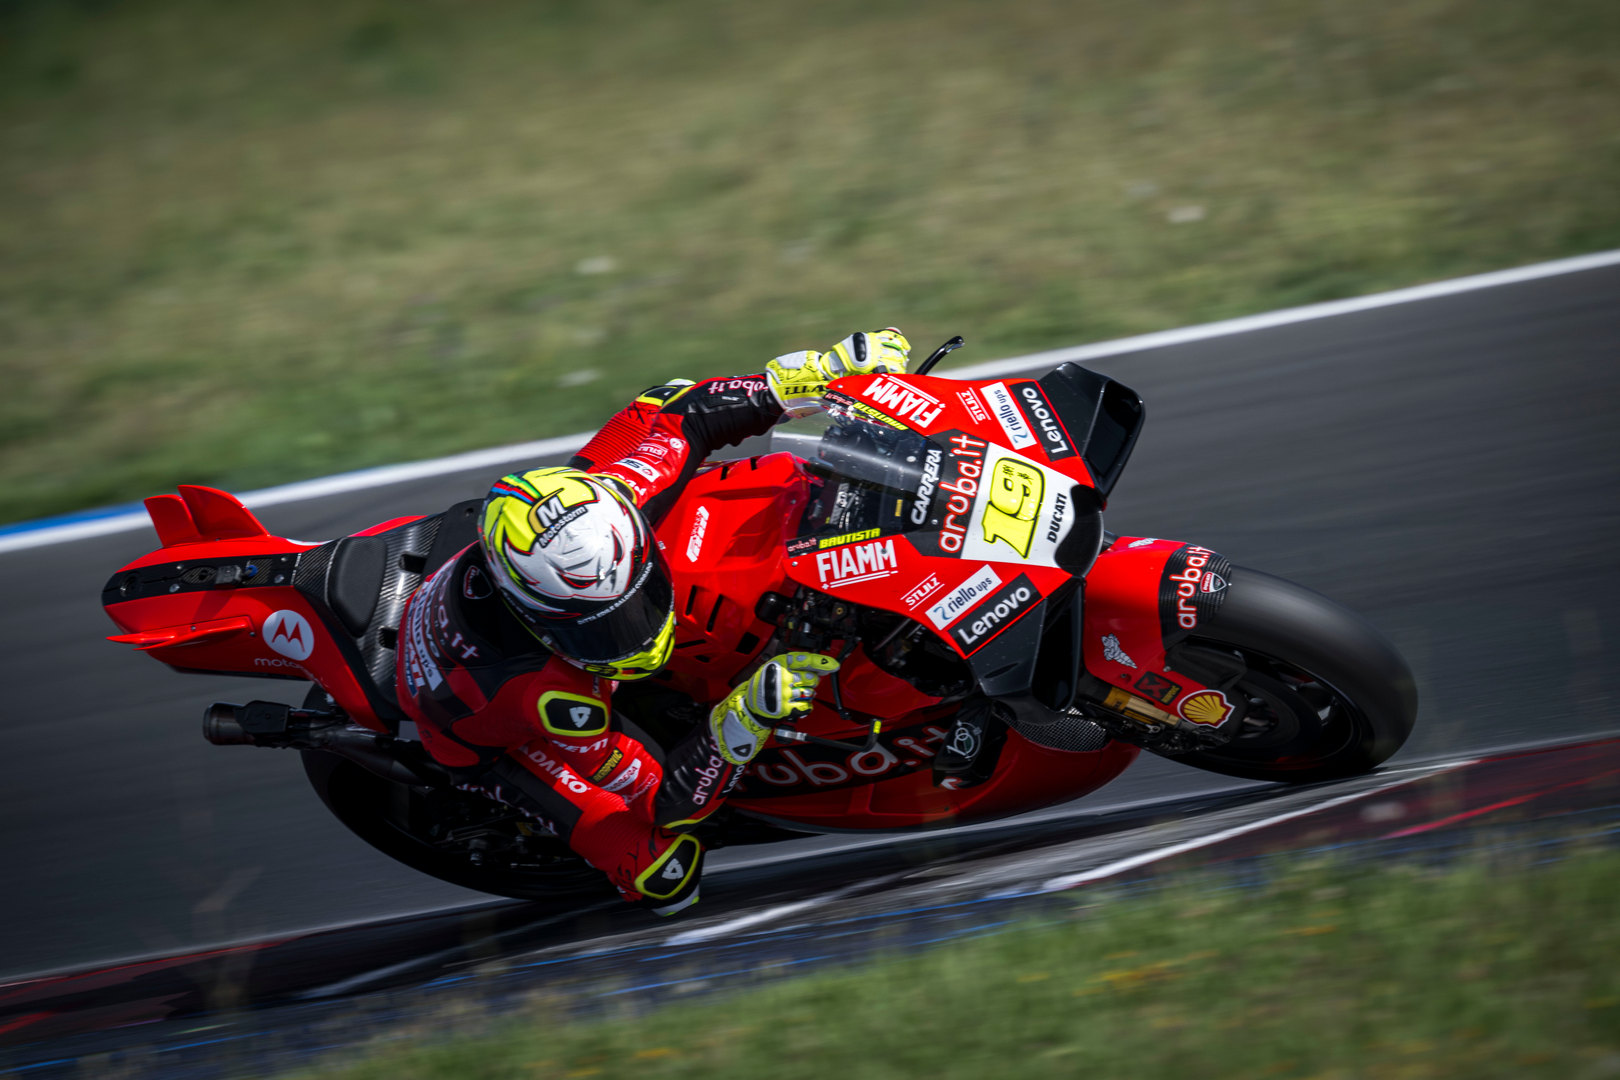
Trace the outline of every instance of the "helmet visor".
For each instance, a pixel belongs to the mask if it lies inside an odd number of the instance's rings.
[[[582,616],[542,618],[516,604],[510,605],[548,646],[567,658],[587,663],[608,663],[647,652],[664,632],[673,612],[672,588],[660,551],[654,546],[625,593],[607,605]]]

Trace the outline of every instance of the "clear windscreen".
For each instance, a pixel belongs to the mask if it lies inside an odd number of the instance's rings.
[[[812,501],[793,535],[800,537],[840,536],[876,528],[889,532],[912,528],[906,510],[918,498],[926,452],[931,445],[924,437],[908,429],[897,429],[846,409],[831,406],[827,411],[781,425],[771,433],[771,450],[792,452],[804,460],[811,475],[822,482],[816,486]]]

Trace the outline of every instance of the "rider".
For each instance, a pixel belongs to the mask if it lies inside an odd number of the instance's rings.
[[[478,539],[432,574],[410,598],[402,620],[397,675],[400,702],[433,758],[454,770],[465,786],[514,806],[563,838],[589,864],[605,873],[627,900],[648,902],[658,914],[670,914],[696,902],[704,848],[687,830],[715,811],[774,728],[809,711],[820,678],[839,667],[835,659],[814,652],[779,655],[766,662],[713,707],[708,720],[666,753],[664,765],[623,729],[611,703],[617,682],[651,676],[667,663],[675,641],[672,589],[653,530],[710,452],[767,431],[784,415],[802,415],[818,408],[830,380],[849,374],[904,371],[910,346],[898,329],[852,334],[826,353],[794,352],[770,360],[763,375],[672,382],[645,392],[601,429],[567,465],[505,476],[491,488],[480,515]]]

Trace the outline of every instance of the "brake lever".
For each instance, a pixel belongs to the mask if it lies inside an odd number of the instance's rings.
[[[948,354],[964,346],[965,342],[962,336],[957,335],[947,341],[936,349],[910,374],[925,375],[939,362],[945,358]]]
[[[786,728],[773,728],[773,734],[779,739],[793,742],[817,744],[852,752],[866,752],[876,748],[882,727],[881,719],[873,716],[866,741],[860,744],[846,742],[813,735]],[[850,715],[842,700],[839,672],[833,673],[830,679],[832,686],[835,710],[845,723],[851,723]],[[846,639],[837,659],[842,663],[853,650],[858,641],[852,637]]]

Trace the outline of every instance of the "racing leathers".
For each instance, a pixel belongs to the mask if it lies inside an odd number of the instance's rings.
[[[701,724],[660,758],[625,731],[613,708],[614,681],[549,651],[511,614],[495,588],[479,545],[475,542],[436,570],[409,600],[402,620],[397,675],[398,697],[430,754],[470,787],[516,807],[559,836],[592,866],[604,872],[627,900],[647,900],[658,912],[668,914],[696,901],[702,846],[684,831],[713,813],[738,780],[743,760],[720,743],[715,724]],[[768,431],[784,413],[763,374],[657,386],[614,416],[568,464],[618,483],[655,527],[710,452]]]

